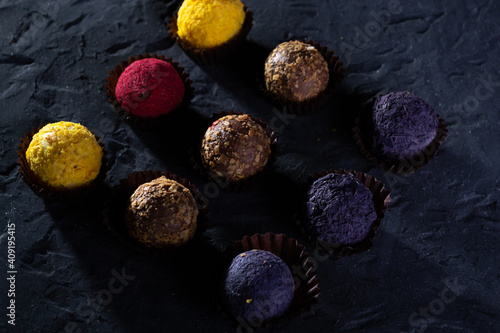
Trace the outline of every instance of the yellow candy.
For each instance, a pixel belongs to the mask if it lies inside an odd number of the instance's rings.
[[[213,48],[221,45],[228,41],[239,32],[245,19],[244,4],[239,0],[185,0],[179,10],[177,24],[179,37],[184,41],[196,48],[203,49]]]
[[[88,184],[96,178],[99,172],[101,165],[101,161],[103,154],[102,150],[93,134],[86,128],[78,123],[66,122],[59,122],[46,125],[39,132],[35,134],[26,152],[26,159],[31,169],[43,182],[52,187],[60,189],[77,187]]]

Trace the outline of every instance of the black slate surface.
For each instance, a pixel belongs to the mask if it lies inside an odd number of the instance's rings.
[[[316,257],[321,293],[318,304],[299,318],[262,331],[291,332],[499,332],[500,234],[498,204],[500,197],[500,115],[497,101],[500,89],[499,3],[495,0],[417,1],[398,0],[278,1],[246,0],[255,15],[254,25],[240,56],[224,66],[209,68],[195,65],[169,37],[165,24],[178,8],[180,1],[105,1],[54,0],[50,1],[0,1],[0,97],[1,123],[0,206],[2,211],[1,260],[1,331],[31,332],[235,332],[237,327],[219,310],[217,299],[217,273],[220,268],[219,253],[234,240],[259,232],[285,233],[314,251],[293,225],[299,203],[299,188],[313,172],[335,168],[356,169],[373,175],[390,186],[392,201],[369,252],[334,261]],[[273,169],[240,194],[221,192],[210,198],[209,222],[203,238],[194,247],[165,258],[152,258],[132,251],[107,233],[101,223],[102,202],[106,199],[106,192],[76,204],[45,203],[22,182],[17,170],[17,145],[24,133],[42,123],[64,120],[80,122],[103,138],[111,165],[106,181],[109,188],[132,171],[162,169],[188,178],[204,192],[207,182],[192,168],[187,150],[201,120],[224,109],[248,112],[274,125],[281,139]],[[449,137],[430,164],[408,177],[392,176],[372,166],[352,143],[350,127],[363,105],[379,94],[405,89],[424,97],[449,124]],[[120,61],[149,51],[175,58],[191,74],[196,92],[191,108],[163,133],[149,133],[132,128],[121,120],[107,101],[103,83],[108,72]],[[255,84],[255,69],[270,50],[284,40],[304,38],[315,40],[335,51],[345,63],[348,75],[330,103],[315,115],[282,120]],[[15,224],[16,249],[15,327],[7,323],[8,259],[7,248],[8,224]]]

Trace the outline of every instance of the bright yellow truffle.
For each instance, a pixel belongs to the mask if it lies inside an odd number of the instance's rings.
[[[66,122],[59,122],[45,125],[39,132],[35,134],[26,152],[26,158],[31,170],[46,184],[51,187],[58,189],[70,189],[88,184],[96,178],[100,169],[103,152],[94,135],[86,128],[78,123]]]
[[[216,47],[221,45],[228,41],[238,33],[242,27],[245,18],[244,5],[240,0],[185,0],[179,9],[177,23],[179,37],[193,47],[201,49],[207,49]]]

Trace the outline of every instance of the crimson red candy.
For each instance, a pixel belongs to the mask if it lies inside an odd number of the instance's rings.
[[[122,107],[134,115],[141,117],[157,117],[164,114],[167,114],[177,107],[183,100],[185,92],[185,86],[180,76],[174,67],[169,63],[160,59],[150,58],[140,60],[136,61],[129,65],[120,76],[115,90],[116,98]]]

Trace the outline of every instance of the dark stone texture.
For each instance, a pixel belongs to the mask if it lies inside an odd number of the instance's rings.
[[[493,0],[420,1],[366,0],[284,1],[245,0],[254,15],[254,25],[239,57],[220,67],[201,67],[192,62],[168,36],[166,25],[181,1],[109,1],[105,3],[75,0],[33,1],[0,1],[0,125],[0,204],[3,224],[0,240],[2,271],[7,272],[7,222],[16,224],[16,332],[62,332],[74,324],[83,332],[235,332],[235,328],[218,307],[218,273],[226,268],[217,257],[227,244],[257,232],[282,232],[301,241],[316,260],[321,291],[318,304],[309,312],[273,330],[291,332],[417,332],[496,332],[500,330],[500,216],[497,205],[500,199],[500,114],[497,100],[500,92],[500,33],[498,27],[500,4]],[[179,255],[153,259],[132,251],[108,234],[101,222],[102,204],[108,193],[74,204],[43,203],[21,180],[17,170],[17,145],[24,133],[41,124],[61,120],[80,122],[103,138],[111,164],[105,182],[110,187],[135,170],[162,169],[189,179],[209,198],[209,219],[204,241]],[[383,181],[391,190],[392,201],[368,252],[334,261],[317,255],[293,224],[300,205],[300,187],[313,172],[340,168],[364,171]],[[372,166],[351,142],[351,127],[363,106],[378,95],[405,90],[423,97],[448,124],[449,136],[432,162],[406,178],[387,174]],[[274,167],[241,193],[215,192],[192,167],[188,150],[202,120],[223,109],[247,112],[276,127],[280,140]],[[190,75],[196,91],[188,114],[163,132],[144,132],[123,123],[107,100],[104,86],[107,73],[124,59],[148,52],[157,52],[178,61]],[[283,117],[261,93],[256,82],[257,72],[272,49],[284,40],[304,38],[320,42],[339,54],[346,66],[346,78],[329,103],[313,116]],[[0,307],[6,313],[7,280],[2,277]],[[1,312],[0,331],[6,330],[6,314]]]

